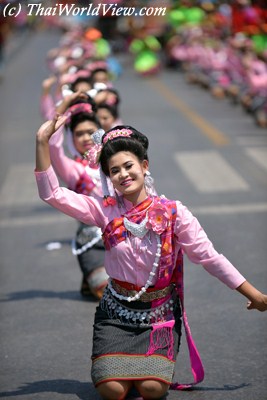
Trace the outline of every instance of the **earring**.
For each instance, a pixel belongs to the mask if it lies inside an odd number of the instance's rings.
[[[148,195],[155,195],[154,180],[151,175],[149,171],[146,171],[145,173],[144,182],[145,188]]]

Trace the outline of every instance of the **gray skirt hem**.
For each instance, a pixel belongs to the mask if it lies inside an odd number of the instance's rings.
[[[171,310],[166,308],[166,316],[173,321],[172,328],[154,329],[154,324],[144,324],[137,321],[130,321],[129,316],[124,314],[120,316],[121,311],[118,309],[119,315],[112,309],[112,316],[110,315],[110,308],[115,305],[113,300],[108,292],[108,296],[104,296],[96,310],[94,325],[92,357],[92,367],[91,374],[93,383],[96,386],[103,382],[114,380],[141,380],[152,379],[161,381],[167,384],[171,384],[174,372],[175,363],[179,348],[181,336],[181,312],[179,300],[174,297],[174,305]],[[151,303],[145,303],[148,314],[151,309]],[[142,302],[138,301],[136,307],[140,307]],[[126,306],[121,303],[122,308]],[[120,306],[116,302],[116,307]],[[156,322],[157,327],[160,325]],[[110,291],[106,288],[106,292]]]

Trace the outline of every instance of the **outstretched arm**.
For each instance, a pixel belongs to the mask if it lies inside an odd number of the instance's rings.
[[[248,310],[255,309],[256,309],[260,311],[266,311],[267,309],[267,295],[263,294],[247,281],[244,282],[244,283],[239,286],[236,290],[248,299],[247,306]]]
[[[248,299],[247,309],[256,309],[260,311],[267,311],[267,295],[261,292],[248,282],[223,254],[219,254],[214,248],[212,243],[208,238],[205,232],[198,221],[186,207],[179,202],[177,202],[178,215],[175,228],[179,244],[185,252],[191,261],[197,264],[201,264],[207,272],[216,277],[230,288],[236,290]]]
[[[56,114],[53,119],[42,124],[37,133],[36,138],[36,171],[44,171],[48,169],[51,164],[50,154],[49,149],[49,139],[65,122],[68,117]]]

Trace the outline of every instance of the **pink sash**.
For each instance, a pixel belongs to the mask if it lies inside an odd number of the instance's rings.
[[[175,272],[176,277],[175,281],[177,286],[176,288],[179,297],[182,310],[183,325],[185,330],[190,360],[192,374],[194,379],[193,383],[186,384],[182,384],[177,382],[171,384],[170,389],[173,390],[183,390],[188,389],[204,380],[204,369],[199,352],[193,339],[187,317],[186,311],[184,305],[184,290],[183,267],[183,255],[181,249],[178,254]]]
[[[179,297],[182,311],[183,323],[186,335],[192,373],[194,381],[188,384],[174,383],[169,387],[173,390],[182,390],[190,388],[200,382],[204,379],[204,368],[198,351],[192,336],[187,317],[184,305],[184,290],[183,267],[183,254],[182,250],[179,251],[176,260],[174,260],[174,237],[173,230],[177,215],[176,203],[164,198],[160,200],[162,205],[166,208],[172,222],[161,235],[162,247],[162,260],[164,257],[165,263],[160,263],[159,278],[155,286],[155,288],[159,289],[169,285],[171,282],[175,283],[177,292]],[[106,250],[109,250],[120,242],[126,239],[127,233],[123,223],[123,217],[119,217],[110,222],[105,229],[103,236],[104,243]],[[145,210],[152,200],[150,198],[138,205],[134,210],[131,210],[127,213],[130,215],[135,212]],[[143,214],[142,217],[135,216],[130,219],[136,223],[140,223],[144,216]]]

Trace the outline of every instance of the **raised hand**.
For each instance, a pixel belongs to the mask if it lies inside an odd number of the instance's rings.
[[[52,86],[57,82],[57,77],[54,75],[51,76],[43,80],[42,85],[43,93],[45,94],[49,94]]]
[[[56,107],[56,111],[61,114],[65,113],[70,105],[71,105],[71,103],[77,100],[87,100],[88,96],[87,94],[81,91],[76,91],[78,92],[73,92],[64,97],[60,104]]]
[[[51,163],[50,157],[49,146],[49,140],[52,135],[66,122],[67,116],[56,114],[53,120],[44,122],[39,129],[36,135],[36,171],[44,171],[48,169]]]
[[[40,142],[48,142],[51,136],[66,122],[67,118],[67,116],[59,115],[61,114],[56,114],[53,119],[53,120],[46,121],[46,122],[42,124],[37,133],[37,140]]]

